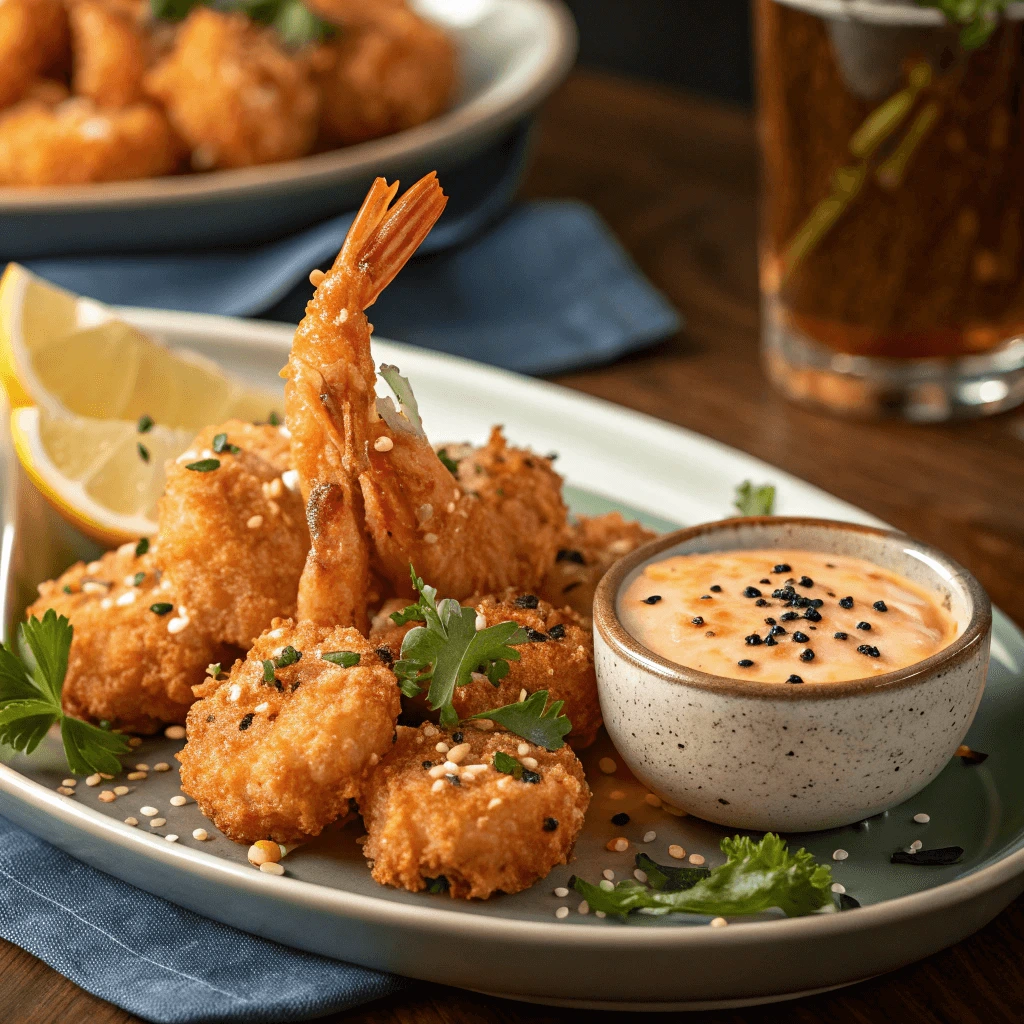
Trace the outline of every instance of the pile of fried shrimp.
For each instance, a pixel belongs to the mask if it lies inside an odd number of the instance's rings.
[[[595,585],[611,563],[652,535],[617,514],[570,521],[551,458],[509,446],[498,426],[482,446],[430,444],[410,388],[393,366],[380,369],[400,401],[377,397],[366,309],[402,268],[443,210],[446,200],[433,173],[394,200],[398,187],[376,180],[331,270],[321,279],[295,334],[285,376],[285,427],[232,421],[205,429],[183,455],[168,464],[157,533],[150,543],[128,544],[43,585],[28,615],[52,608],[69,618],[75,631],[63,693],[68,713],[145,735],[168,723],[186,723],[188,741],[179,755],[182,788],[225,835],[239,842],[301,843],[358,809],[368,833],[362,849],[378,882],[417,891],[443,875],[453,897],[480,897],[523,890],[568,860],[591,796],[576,750],[592,743],[601,725],[589,617]],[[396,625],[390,613],[410,603],[410,564],[439,594],[475,609],[477,630],[513,621],[530,637],[497,685],[478,673],[450,701],[460,721],[545,690],[572,722],[567,745],[545,750],[484,718],[443,729],[423,698],[403,698],[394,669],[411,623]],[[498,771],[497,753],[516,759],[524,771]]]
[[[405,0],[303,0],[311,11],[337,30],[328,38],[289,48],[274,28],[259,25],[244,14],[196,6],[181,23],[159,20],[151,11],[150,0],[4,0],[0,5],[0,185],[48,186],[134,179],[285,161],[395,133],[434,118],[451,104],[457,84],[456,52],[446,33],[407,8]]]

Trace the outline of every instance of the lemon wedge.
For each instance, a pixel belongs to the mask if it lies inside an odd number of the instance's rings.
[[[110,547],[157,532],[157,504],[164,488],[164,463],[186,451],[193,437],[192,431],[155,425],[141,434],[135,424],[117,420],[99,420],[65,414],[54,416],[39,407],[25,406],[11,411],[11,433],[16,454],[31,480],[46,499],[76,529]]]
[[[136,421],[145,415],[164,427],[197,433],[203,427],[233,418],[256,422],[268,420],[275,408],[281,409],[281,398],[231,379],[213,362],[191,352],[172,351],[118,317],[111,308],[54,286],[12,262],[0,280],[0,377],[12,406],[36,405],[54,417],[66,414],[103,420]]]

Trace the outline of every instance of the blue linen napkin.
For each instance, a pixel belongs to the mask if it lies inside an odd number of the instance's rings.
[[[445,173],[442,184],[450,198],[448,207],[416,256],[375,304],[373,320],[378,335],[532,374],[547,374],[596,365],[663,339],[680,328],[679,316],[664,297],[649,283],[593,210],[577,201],[536,201],[510,206],[521,177],[529,146],[529,128],[524,124],[468,164]],[[307,279],[312,268],[331,264],[353,216],[346,213],[285,238],[259,245],[199,252],[54,257],[30,261],[27,266],[41,276],[71,290],[110,303],[297,321],[312,291]]]
[[[201,917],[89,867],[0,817],[0,936],[31,953],[87,991],[149,1021],[177,1024],[301,1021],[339,1011],[398,991],[406,983],[397,977],[291,949]]]

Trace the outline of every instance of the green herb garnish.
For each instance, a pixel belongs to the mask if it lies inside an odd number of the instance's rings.
[[[426,624],[409,630],[402,642],[401,659],[393,666],[404,694],[412,697],[421,692],[423,684],[430,683],[426,701],[432,710],[441,710],[440,721],[443,728],[454,728],[460,721],[452,706],[452,698],[456,687],[470,684],[474,671],[483,674],[496,687],[509,671],[509,662],[519,660],[520,654],[509,645],[527,642],[527,633],[516,622],[506,622],[477,631],[475,608],[464,608],[454,599],[436,600],[436,589],[425,585],[410,565],[412,584],[420,596],[419,601],[391,617],[398,625],[415,619]]]
[[[659,864],[643,852],[635,856],[636,867],[646,873],[648,885],[653,889],[664,892],[682,891],[691,888],[698,882],[710,875],[710,869],[703,867],[679,867]]]
[[[774,514],[775,492],[774,485],[766,484],[755,487],[750,480],[745,480],[736,488],[734,504],[736,509],[744,516],[764,516]]]
[[[437,451],[438,458],[446,468],[454,475],[458,476],[458,463],[449,456],[446,448],[442,448]]]
[[[258,23],[273,27],[285,45],[298,48],[308,43],[321,41],[333,35],[337,30],[335,26],[321,19],[303,5],[300,0],[224,0],[218,3],[211,3],[207,0],[150,0],[151,11],[155,18],[168,21],[182,21],[198,6],[211,6],[218,10],[239,11]]]
[[[222,673],[222,667],[221,663],[210,663],[205,670],[205,674],[214,680],[218,679]]]
[[[335,651],[321,653],[321,659],[346,668],[354,667],[360,664],[360,654],[356,652],[346,651]]]
[[[272,683],[275,679],[275,669],[274,662],[268,658],[262,661],[264,683]]]
[[[219,454],[226,452],[233,454],[238,454],[241,450],[238,446],[228,443],[226,432],[215,435],[212,445],[213,451]]]
[[[0,744],[28,754],[34,751],[52,725],[59,723],[68,766],[76,775],[99,771],[115,774],[122,769],[116,755],[128,753],[129,747],[126,738],[64,714],[61,699],[73,634],[73,628],[66,617],[57,615],[53,609],[48,609],[41,620],[33,616],[18,628],[17,652],[7,644],[0,647]]]
[[[280,419],[278,415],[275,411],[271,410],[268,417],[268,424],[272,426],[280,426]]]
[[[146,574],[140,571],[135,574],[132,578],[132,585],[136,587],[140,586],[144,582]]]
[[[720,846],[727,859],[724,864],[711,870],[706,877],[683,889],[657,888],[630,880],[621,882],[609,892],[577,878],[574,887],[587,901],[591,909],[624,918],[631,912],[642,908],[656,915],[678,912],[722,916],[745,915],[778,908],[790,917],[835,910],[831,889],[831,869],[817,863],[811,854],[802,848],[793,854],[776,834],[767,833],[760,842],[741,836],[722,839]]]
[[[150,543],[148,537],[142,537],[136,545],[135,552],[136,557],[141,557],[147,553],[149,549]]]
[[[446,876],[441,875],[434,878],[424,878],[427,892],[434,894],[442,894],[448,892],[450,888],[450,883]]]
[[[173,604],[165,602],[158,602],[150,606],[150,610],[154,613],[160,616],[166,615],[173,610]]]
[[[221,464],[218,459],[209,458],[186,464],[185,469],[198,472],[209,472],[218,469]]]
[[[518,780],[522,778],[524,768],[522,764],[515,758],[501,751],[496,751],[494,755],[493,762],[494,768],[501,773],[509,775]]]
[[[552,752],[564,746],[564,738],[572,729],[569,718],[560,714],[564,701],[555,701],[545,710],[549,695],[548,690],[537,690],[525,700],[473,715],[470,719],[489,719],[497,722],[508,730],[538,746],[542,746]]]
[[[299,661],[303,655],[292,646],[288,645],[283,650],[280,656],[274,662],[275,668],[285,668]]]
[[[150,453],[147,447],[140,442],[137,442],[137,450],[140,457],[144,462],[148,463],[150,460]]]
[[[999,18],[1005,11],[1010,0],[917,0],[918,5],[939,9],[951,23],[962,26],[959,39],[964,50],[971,50],[980,47],[989,39],[997,26]]]
[[[393,430],[410,432],[422,438],[426,437],[418,410],[418,405],[409,380],[401,374],[398,367],[390,364],[381,364],[379,371],[380,375],[390,387],[399,403],[398,410],[390,397],[378,398],[376,403],[378,413]]]
[[[69,595],[73,593],[71,586],[66,583],[62,588],[63,593]]]
[[[137,433],[145,433],[150,431],[154,425],[154,421],[152,417],[147,414],[142,414],[137,421]]]

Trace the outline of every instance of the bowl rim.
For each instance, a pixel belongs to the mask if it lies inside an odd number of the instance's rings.
[[[992,610],[989,596],[978,580],[963,566],[938,549],[901,531],[829,519],[794,516],[734,517],[696,525],[661,535],[636,549],[616,562],[600,581],[595,591],[593,623],[595,635],[605,642],[614,655],[667,682],[678,683],[701,690],[753,699],[781,700],[829,700],[926,683],[938,669],[954,667],[975,654],[978,646],[986,642],[992,627]],[[736,528],[739,524],[759,526],[805,526],[861,533],[909,544],[945,567],[967,592],[970,618],[963,631],[950,645],[924,660],[881,675],[834,682],[807,682],[795,687],[716,675],[672,662],[648,649],[626,630],[617,613],[617,599],[625,578],[640,565],[668,549],[700,536]]]

